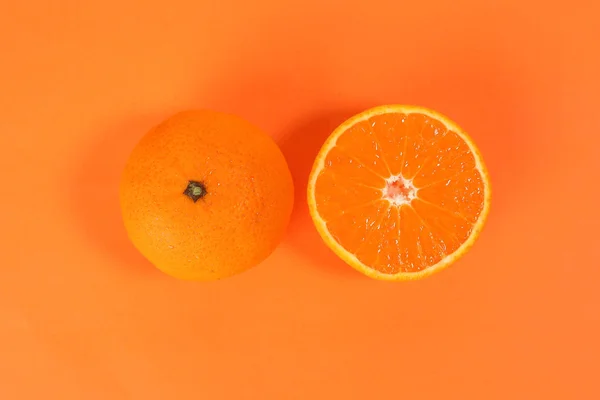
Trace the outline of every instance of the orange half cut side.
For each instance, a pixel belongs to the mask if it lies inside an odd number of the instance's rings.
[[[468,251],[480,234],[490,209],[491,191],[488,174],[479,151],[467,134],[451,120],[436,112],[422,107],[399,105],[374,107],[351,118],[338,127],[329,137],[319,152],[309,178],[307,194],[310,213],[317,230],[324,241],[336,254],[352,267],[370,277],[385,280],[410,280],[422,278],[449,266]]]

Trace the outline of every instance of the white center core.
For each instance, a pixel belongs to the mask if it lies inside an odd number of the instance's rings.
[[[392,204],[398,206],[405,204],[410,204],[413,199],[417,197],[417,190],[411,180],[406,179],[400,175],[396,176],[392,176],[386,180],[386,186],[383,190],[383,197]]]

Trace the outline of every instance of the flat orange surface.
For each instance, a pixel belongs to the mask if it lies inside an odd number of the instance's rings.
[[[600,128],[598,106],[600,59],[599,5],[593,0],[484,2],[479,0],[379,1],[191,1],[7,1],[0,8],[0,399],[158,399],[598,399],[597,370],[600,357],[600,189]],[[369,107],[390,102],[428,106],[451,117],[475,139],[489,167],[495,196],[487,225],[472,251],[456,265],[421,282],[387,283],[367,279],[341,262],[323,245],[309,219],[304,192],[312,160],[328,133],[348,116]],[[180,109],[207,107],[239,114],[273,135],[283,148],[297,184],[297,203],[287,239],[267,261],[249,272],[221,282],[199,284],[176,281],[154,270],[129,244],[120,219],[117,196],[118,176],[133,145],[151,126]]]

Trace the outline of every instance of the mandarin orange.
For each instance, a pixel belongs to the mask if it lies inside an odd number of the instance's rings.
[[[293,189],[292,178],[285,159],[276,143],[258,128],[236,116],[208,110],[194,110],[178,113],[159,124],[142,138],[133,150],[124,169],[120,185],[120,202],[126,231],[134,246],[157,268],[174,277],[189,280],[213,280],[232,276],[259,264],[274,250],[282,238],[289,221],[293,205]]]
[[[372,108],[351,118],[336,129],[321,148],[310,174],[307,193],[310,214],[319,233],[327,245],[348,264],[369,277],[385,280],[408,280],[422,278],[451,265],[467,252],[475,242],[484,225],[490,208],[491,188],[487,171],[480,153],[470,137],[456,124],[448,118],[430,109],[414,106],[391,105]]]

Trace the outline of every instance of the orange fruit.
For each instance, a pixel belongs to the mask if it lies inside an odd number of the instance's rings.
[[[473,142],[462,129],[448,118],[434,111],[417,106],[389,105],[370,109],[347,120],[332,133],[319,152],[310,175],[307,192],[310,214],[317,229],[324,241],[338,256],[355,269],[370,277],[383,280],[407,280],[423,278],[452,264],[467,252],[474,243],[483,227],[490,208],[491,191],[488,174],[480,153]]]
[[[174,277],[189,280],[213,280],[234,275],[257,265],[273,251],[281,240],[289,221],[293,205],[293,189],[292,178],[284,157],[279,148],[270,137],[251,124],[236,116],[213,111],[183,111],[161,123],[144,136],[132,151],[124,169],[120,185],[120,202],[125,228],[134,246],[157,268]]]

